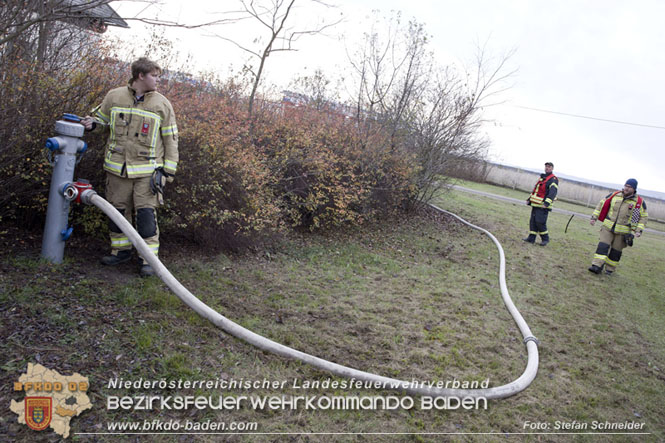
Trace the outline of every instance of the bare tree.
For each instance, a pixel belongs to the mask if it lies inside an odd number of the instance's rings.
[[[390,21],[385,42],[381,40],[381,34],[376,30],[377,22],[373,23],[370,32],[365,34],[365,39],[361,48],[359,48],[353,56],[347,54],[353,71],[356,77],[355,96],[356,118],[359,123],[364,120],[364,115],[373,115],[378,106],[384,101],[396,78],[400,62],[393,60],[399,22],[399,17]]]
[[[400,138],[409,127],[404,123],[409,121],[414,110],[426,88],[432,69],[432,55],[427,48],[429,37],[426,33],[422,24],[412,21],[403,27],[401,17],[397,14],[389,19],[385,30],[381,32],[382,23],[375,20],[369,33],[365,34],[365,39],[361,48],[354,55],[349,57],[353,73],[355,105],[358,124],[363,130],[366,138],[370,137],[378,130],[386,132],[389,136],[391,150],[395,150],[400,144]]]
[[[481,133],[483,108],[495,104],[501,92],[505,91],[507,80],[515,73],[507,70],[506,64],[511,54],[504,55],[498,62],[490,60],[485,47],[478,46],[474,66],[461,73],[454,66],[439,67],[428,49],[429,38],[422,24],[413,21],[402,27],[398,14],[390,19],[384,32],[376,31],[381,24],[375,21],[362,46],[350,60],[353,73],[357,123],[367,139],[377,140],[376,133],[384,133],[388,149],[413,155],[417,165],[417,173],[414,178],[418,192],[414,202],[427,202],[440,187],[446,174],[460,162],[473,163],[484,159],[490,142]]]
[[[324,22],[316,24],[310,28],[301,29],[293,27],[289,24],[293,18],[296,0],[272,0],[268,1],[248,0],[240,0],[241,10],[227,13],[234,17],[230,20],[243,21],[249,20],[259,24],[264,31],[264,35],[255,38],[251,44],[247,44],[236,39],[217,34],[216,36],[233,44],[256,59],[258,66],[247,66],[253,78],[251,91],[248,106],[248,112],[251,118],[254,111],[254,103],[268,57],[272,54],[282,51],[296,51],[295,43],[302,37],[306,35],[313,35],[322,33],[327,29],[338,24],[341,20],[326,23]],[[329,8],[332,6],[320,0],[306,0],[309,2]]]
[[[381,103],[381,113],[386,116],[386,125],[390,132],[391,148],[396,149],[398,141],[409,132],[408,124],[403,123],[411,121],[418,107],[422,102],[421,97],[426,91],[432,73],[433,65],[431,61],[434,56],[427,50],[428,36],[425,32],[423,25],[412,21],[408,25],[405,32],[404,49],[404,54],[396,70],[395,86]]]
[[[507,69],[507,63],[513,52],[505,54],[495,61],[488,57],[486,46],[477,46],[474,66],[461,75],[451,67],[445,68],[439,72],[434,83],[428,88],[421,105],[413,121],[414,150],[417,154],[420,167],[417,185],[419,192],[417,201],[428,202],[445,181],[445,176],[462,165],[474,163],[479,166],[483,165],[490,142],[481,132],[482,125],[487,122],[483,117],[483,108],[500,104],[499,95],[508,89],[508,81],[517,71]]]

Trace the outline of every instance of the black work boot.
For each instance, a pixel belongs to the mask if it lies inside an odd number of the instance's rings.
[[[132,250],[122,250],[117,252],[115,255],[113,254],[105,256],[100,260],[103,265],[115,265],[123,263],[131,260],[131,256]]]
[[[149,264],[146,263],[141,265],[139,272],[140,277],[148,277],[153,276],[155,275],[155,271],[153,269]]]
[[[530,243],[534,244],[536,239],[536,236],[534,235],[529,235],[528,237],[523,239],[524,242]]]
[[[600,274],[602,268],[597,266],[598,265],[591,265],[588,269],[589,271],[594,273],[596,274]]]
[[[549,235],[546,235],[541,237],[541,243],[538,245],[542,246],[545,246],[550,242]]]

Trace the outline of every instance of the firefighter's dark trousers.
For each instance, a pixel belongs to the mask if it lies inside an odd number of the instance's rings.
[[[545,208],[537,207],[532,207],[532,210],[530,220],[530,228],[529,237],[530,241],[534,241],[539,234],[544,242],[549,240],[549,235],[547,227],[547,221],[550,210]]]
[[[592,264],[602,268],[604,263],[606,271],[615,271],[617,265],[618,265],[622,255],[622,250],[627,246],[624,237],[625,234],[617,234],[612,232],[603,225],[600,232],[600,237],[596,252],[593,259]]]
[[[150,177],[137,178],[133,179],[121,177],[107,173],[106,178],[106,199],[132,224],[134,216],[136,217],[136,227],[137,231],[153,252],[157,255],[159,248],[159,231],[157,223],[156,210],[159,204],[158,196],[152,193],[150,185]],[[109,219],[109,225],[112,254],[117,255],[118,251],[131,250],[132,245],[128,238],[118,227],[114,222]]]

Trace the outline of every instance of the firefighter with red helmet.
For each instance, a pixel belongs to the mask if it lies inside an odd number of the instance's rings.
[[[545,246],[549,243],[550,239],[547,227],[547,221],[549,213],[552,209],[552,205],[557,196],[558,188],[558,179],[553,173],[553,162],[545,162],[545,172],[541,174],[539,179],[525,204],[532,206],[530,221],[530,229],[528,237],[523,239],[525,242],[534,244],[539,234],[541,238],[540,246]]]

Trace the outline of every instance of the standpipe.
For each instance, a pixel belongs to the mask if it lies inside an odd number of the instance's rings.
[[[84,127],[79,123],[80,118],[71,114],[65,114],[62,120],[57,121],[55,125],[57,136],[48,139],[45,146],[49,150],[53,171],[49,194],[47,212],[42,244],[41,256],[45,259],[54,263],[62,263],[64,254],[65,243],[71,236],[73,228],[68,227],[69,208],[71,199],[65,198],[66,188],[73,179],[75,167],[83,154],[87,149],[87,144],[79,138],[84,135]]]
[[[482,231],[492,239],[498,248],[500,256],[500,283],[503,300],[522,333],[528,354],[528,360],[526,368],[521,376],[512,382],[501,386],[483,389],[445,389],[423,386],[413,386],[412,382],[404,381],[378,375],[337,364],[283,345],[261,336],[239,325],[220,314],[197,298],[178,281],[161,262],[127,220],[112,205],[97,194],[94,190],[82,187],[76,196],[84,203],[97,206],[126,234],[139,253],[155,271],[157,276],[174,292],[176,296],[199,315],[226,332],[244,341],[265,351],[306,363],[336,376],[369,382],[379,385],[384,388],[415,395],[438,397],[483,397],[489,399],[509,397],[526,389],[536,377],[538,366],[538,356],[537,341],[510,298],[505,281],[505,257],[501,245],[493,235],[484,229],[471,224],[454,214],[436,207],[437,211],[451,215],[472,228]]]

